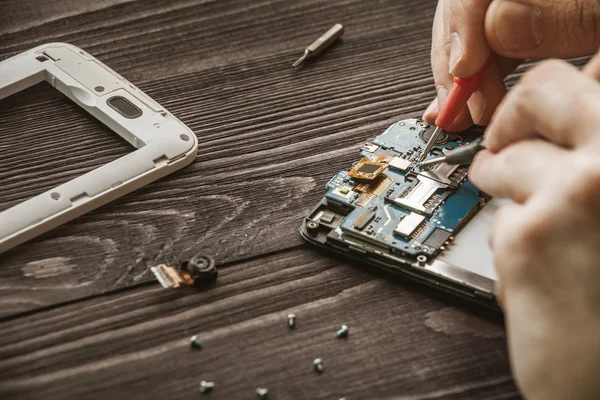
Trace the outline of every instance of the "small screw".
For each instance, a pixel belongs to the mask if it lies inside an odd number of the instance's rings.
[[[317,228],[318,228],[318,223],[314,221],[308,221],[306,224],[307,228],[313,230]]]
[[[342,325],[340,329],[337,332],[337,337],[340,338],[345,338],[347,337],[349,333],[349,329],[347,325]]]
[[[193,348],[200,349],[202,348],[202,341],[198,339],[199,338],[195,335],[191,337],[190,341]]]
[[[296,317],[295,314],[288,314],[288,327],[291,329],[295,328]]]
[[[323,369],[324,369],[322,361],[320,358],[318,358],[314,360],[313,364],[315,369],[319,374],[323,373]]]
[[[215,385],[214,382],[201,381],[200,384],[200,392],[203,393],[207,393],[212,392],[213,389]]]
[[[258,388],[256,391],[257,394],[259,398],[264,399],[266,399],[268,396],[268,390],[265,388]]]

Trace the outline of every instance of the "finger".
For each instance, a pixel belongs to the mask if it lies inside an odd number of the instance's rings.
[[[600,84],[582,73],[566,62],[553,60],[541,63],[525,74],[518,84],[510,91],[498,108],[491,123],[486,132],[485,145],[493,152],[497,152],[510,144],[522,139],[541,136],[561,146],[570,148],[586,144],[590,141],[599,141],[597,133],[599,121],[600,105],[597,100],[600,96]]]
[[[503,80],[504,76],[501,71],[494,61],[487,70],[478,90],[472,95],[467,104],[470,112],[471,118],[475,124],[484,126],[489,124],[493,114],[505,95],[507,91]]]
[[[480,70],[488,58],[491,51],[485,36],[484,26],[486,13],[491,0],[445,0],[443,9],[445,29],[444,33],[445,49],[449,62],[449,73],[457,77],[470,77]]]
[[[490,51],[484,35],[484,21],[487,7],[492,0],[464,0],[459,2],[450,0],[441,0],[438,4],[433,30],[432,63],[438,94],[437,107],[432,103],[424,117],[428,122],[433,123],[445,98],[453,83],[454,76],[465,77],[475,74],[483,65],[489,57]],[[488,125],[497,106],[506,93],[505,85],[503,79],[509,71],[505,71],[497,65],[505,65],[504,60],[499,60],[499,64],[494,63],[488,70],[478,91],[474,93],[468,103],[468,115],[466,110],[462,111],[448,130],[453,131],[463,130],[470,126],[470,121],[479,125]],[[448,72],[443,71],[447,66]]]
[[[453,82],[453,77],[448,71],[448,62],[444,47],[444,22],[443,15],[444,1],[439,1],[437,6],[432,29],[432,38],[431,61],[432,69],[437,95],[437,111],[443,106]]]
[[[443,13],[444,1],[440,1],[437,7],[432,30],[432,42],[431,61],[432,69],[435,85],[437,92],[437,101],[435,107],[432,103],[423,117],[429,124],[434,124],[440,108],[444,105],[447,96],[453,84],[453,78],[448,69],[448,59],[444,47],[444,26]],[[448,130],[452,132],[463,131],[473,124],[467,107],[465,107],[457,117]]]
[[[494,0],[488,7],[485,19],[485,36],[493,51],[506,57],[517,58],[546,58],[550,57],[567,58],[593,54],[600,45],[600,32],[596,29],[600,21],[600,6],[597,0],[559,1],[535,0]]]
[[[498,278],[495,282],[495,294],[496,300],[501,309],[504,310],[504,290],[502,282],[500,278]]]
[[[476,186],[485,192],[493,196],[511,199],[518,203],[523,203],[543,187],[548,185],[548,181],[555,186],[565,181],[560,177],[568,172],[563,172],[563,166],[568,163],[569,155],[568,151],[538,138],[519,142],[510,146],[495,154],[489,151],[481,151],[472,164],[469,171],[469,177]]]
[[[483,126],[487,126],[491,121],[493,115],[507,92],[504,82],[504,78],[516,68],[523,60],[511,59],[494,55],[494,61],[490,66],[484,78],[481,83],[478,91],[474,93],[468,103],[469,110],[474,123]]]
[[[582,69],[583,73],[595,80],[599,81],[600,79],[600,50]]]
[[[510,265],[510,259],[514,252],[510,247],[514,240],[515,232],[526,217],[526,209],[522,206],[515,203],[507,203],[498,209],[495,214],[491,225],[490,236],[490,243],[494,256],[494,265],[497,277],[496,286],[497,299],[502,306],[505,304],[506,284],[511,281],[508,277]]]

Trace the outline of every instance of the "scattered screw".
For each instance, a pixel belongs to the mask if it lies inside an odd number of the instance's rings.
[[[313,364],[315,369],[319,374],[323,373],[323,369],[324,369],[322,361],[320,358],[318,358],[314,360]]]
[[[214,382],[201,381],[200,384],[200,392],[203,393],[207,393],[212,392],[213,389],[215,385]]]
[[[342,325],[340,329],[337,332],[337,337],[340,338],[345,338],[347,337],[349,333],[349,329],[347,325]]]
[[[190,342],[191,340],[191,345],[193,348],[200,349],[202,348],[202,341],[198,339],[199,338],[195,335],[191,337]]]
[[[295,314],[288,314],[288,327],[291,329],[295,328],[295,324],[296,318]]]
[[[265,388],[258,388],[256,391],[257,394],[259,398],[264,399],[266,399],[268,396],[268,390]]]

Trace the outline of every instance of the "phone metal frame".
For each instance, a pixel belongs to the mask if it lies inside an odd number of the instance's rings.
[[[407,278],[435,288],[496,311],[500,310],[495,297],[494,281],[488,278],[474,273],[438,259],[431,260],[425,263],[411,262],[391,254],[374,248],[370,245],[359,240],[339,237],[339,233],[334,229],[329,232],[310,232],[307,228],[307,223],[311,221],[310,217],[318,211],[322,205],[326,205],[327,199],[323,199],[308,215],[303,221],[300,232],[304,240],[327,251],[337,253],[360,262],[372,265],[395,275]]]
[[[35,48],[0,62],[0,99],[4,98],[44,81],[49,83],[130,143],[137,149],[133,152],[21,203],[0,213],[0,254],[5,251],[96,208],[180,169],[188,165],[196,158],[198,143],[196,135],[184,124],[144,93],[118,74],[89,54],[77,47],[66,43],[50,43]],[[116,96],[124,97],[143,112],[139,117],[127,118],[106,102]]]

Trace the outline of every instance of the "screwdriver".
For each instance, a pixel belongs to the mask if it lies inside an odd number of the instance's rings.
[[[454,82],[449,94],[436,119],[436,128],[428,142],[419,160],[421,162],[425,159],[433,147],[442,130],[448,128],[452,123],[465,105],[473,93],[478,90],[480,83],[492,60],[492,55],[490,55],[480,70],[472,76],[465,78],[454,78]]]
[[[444,163],[452,165],[459,165],[470,164],[479,151],[484,150],[483,138],[481,137],[465,145],[459,147],[453,150],[448,151],[445,155],[430,159],[419,163],[420,166],[429,166]]]
[[[344,28],[341,24],[337,23],[309,46],[305,49],[304,53],[292,66],[295,68],[308,58],[312,58],[320,53],[332,44],[344,34]]]

